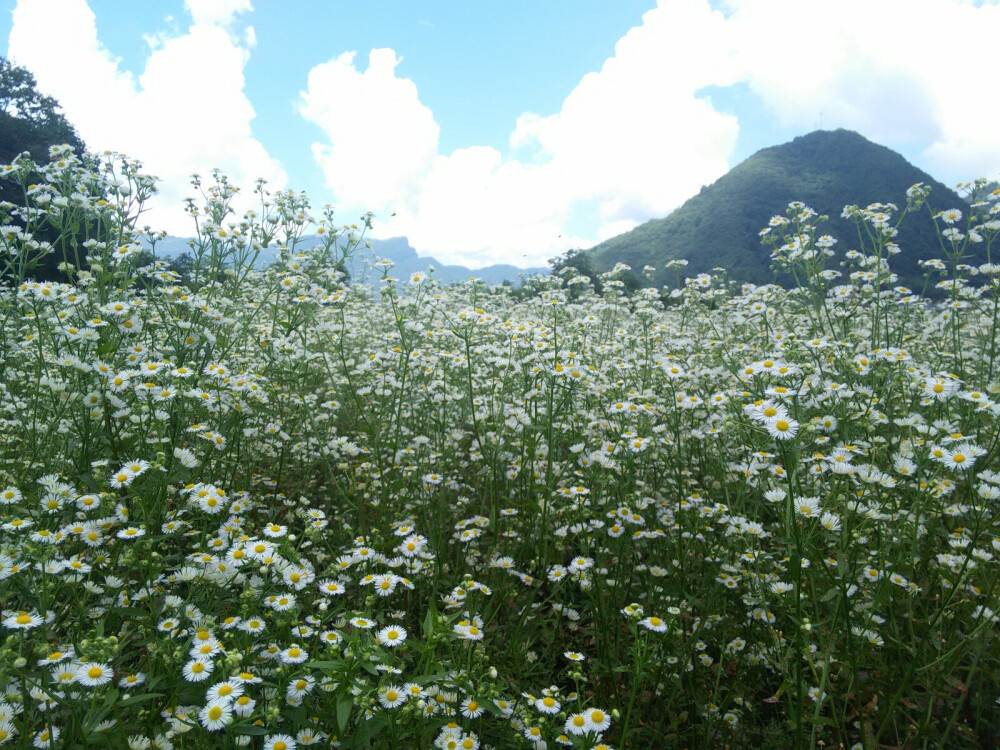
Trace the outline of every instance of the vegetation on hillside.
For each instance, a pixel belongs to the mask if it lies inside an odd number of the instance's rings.
[[[777,207],[786,206],[792,201],[801,201],[829,218],[822,230],[838,240],[836,248],[840,260],[849,249],[859,249],[860,241],[855,223],[841,215],[844,206],[875,201],[905,207],[907,190],[918,182],[932,189],[927,204],[937,211],[963,205],[958,195],[908,163],[903,157],[848,130],[817,131],[782,145],[760,150],[665,218],[647,222],[629,232],[606,241],[587,251],[596,269],[607,270],[622,261],[637,269],[650,264],[657,269],[656,283],[676,285],[675,275],[664,267],[671,260],[687,260],[686,274],[695,275],[723,267],[731,281],[759,283],[791,283],[790,277],[772,271],[769,251],[761,242],[759,231],[767,225]],[[932,221],[906,221],[895,240],[902,250],[892,263],[899,284],[920,292],[926,282],[920,262],[941,256],[942,246]],[[986,260],[974,247],[968,263],[981,263]]]

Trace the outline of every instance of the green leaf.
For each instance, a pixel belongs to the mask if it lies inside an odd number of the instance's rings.
[[[147,693],[132,695],[121,701],[118,705],[121,708],[159,698],[164,696],[166,694],[153,692],[155,693]]]
[[[343,698],[337,701],[336,710],[336,717],[339,730],[343,733],[347,731],[348,723],[350,718],[350,714],[353,707],[353,699],[349,698]]]
[[[422,622],[422,631],[425,638],[429,638],[432,634],[434,629],[434,612],[429,608]]]
[[[258,736],[262,736],[268,734],[268,731],[265,727],[252,724],[246,724],[244,725],[237,725],[233,727],[233,731],[238,734]]]
[[[150,618],[150,614],[148,611],[134,607],[118,607],[113,611],[127,618],[135,620],[144,620]]]
[[[325,670],[335,670],[343,667],[343,663],[341,661],[329,660],[325,660],[321,661],[317,660],[310,660],[304,667]]]

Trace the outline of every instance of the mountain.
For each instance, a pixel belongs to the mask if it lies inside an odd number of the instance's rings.
[[[928,202],[933,211],[968,206],[958,195],[906,161],[901,155],[854,132],[842,130],[814,132],[757,152],[664,218],[652,220],[585,251],[598,270],[606,270],[621,260],[637,271],[647,264],[657,268],[656,283],[663,285],[674,280],[663,266],[671,259],[687,259],[681,276],[691,276],[723,266],[731,279],[762,284],[777,280],[770,268],[770,249],[761,244],[759,232],[775,214],[783,214],[789,202],[798,200],[830,218],[819,230],[838,239],[838,258],[828,260],[827,268],[836,269],[845,250],[860,249],[854,223],[840,218],[844,205],[866,206],[873,202],[894,203],[902,210],[906,204],[906,190],[918,181],[932,187]],[[917,214],[906,217],[895,241],[901,248],[900,254],[890,259],[890,267],[899,277],[898,283],[919,291],[925,284],[917,261],[943,255],[933,223],[925,207]],[[777,277],[778,283],[788,283],[788,279]]]
[[[433,278],[443,284],[468,281],[472,276],[490,285],[497,285],[507,281],[519,284],[522,276],[526,277],[537,274],[548,274],[551,270],[546,267],[520,268],[509,264],[496,264],[473,270],[460,265],[441,264],[431,257],[420,257],[404,236],[385,239],[370,239],[371,248],[361,246],[347,264],[352,279],[362,282],[374,282],[382,274],[369,268],[378,259],[389,259],[396,265],[389,274],[404,281],[413,273],[419,271],[427,272],[430,267],[434,268]],[[168,237],[156,243],[157,254],[163,257],[176,257],[190,250],[187,238]],[[261,251],[255,266],[263,267],[275,261],[279,253],[277,244],[273,244]],[[306,251],[320,244],[319,238],[314,235],[302,238],[295,247],[300,251]]]

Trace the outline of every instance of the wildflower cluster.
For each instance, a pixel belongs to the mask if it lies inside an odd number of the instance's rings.
[[[376,264],[377,287],[349,284],[341,269],[371,222],[338,227],[329,208],[316,219],[304,195],[257,188],[260,207],[237,218],[231,207],[236,188],[219,175],[188,208],[197,225],[191,277],[181,280],[156,254],[158,235],[135,224],[155,184],[134,162],[112,153],[82,161],[57,147],[47,167],[20,158],[0,173],[23,184],[29,207],[0,206],[0,634],[0,745],[58,747],[66,737],[108,747],[305,747],[566,748],[759,746],[939,744],[996,736],[998,580],[1000,469],[998,458],[997,265],[965,263],[996,241],[999,195],[972,184],[970,206],[932,214],[942,228],[946,300],[935,304],[891,284],[893,205],[846,208],[872,243],[842,257],[859,270],[833,287],[834,240],[819,233],[815,212],[797,203],[768,227],[776,263],[801,275],[802,289],[732,285],[707,273],[669,290],[623,291],[618,268],[604,276],[601,295],[573,278],[538,278],[534,297],[473,282],[441,288],[430,274],[394,280],[390,261]],[[63,253],[64,281],[31,278],[38,256]],[[259,269],[254,259],[274,244],[279,260]],[[916,187],[908,211],[929,199]]]

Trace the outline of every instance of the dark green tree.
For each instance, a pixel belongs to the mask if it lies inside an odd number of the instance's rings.
[[[48,148],[53,145],[70,144],[77,155],[82,156],[85,150],[85,144],[60,110],[60,104],[52,97],[44,95],[38,91],[36,79],[30,71],[13,63],[5,57],[0,57],[0,163],[9,163],[24,151],[28,151],[36,162],[44,163],[48,161]]]
[[[59,103],[53,98],[38,91],[36,79],[30,71],[13,63],[5,57],[0,57],[0,164],[8,164],[27,151],[36,164],[46,164],[49,160],[49,146],[69,144],[76,155],[82,157],[85,151],[85,144],[61,111]],[[29,273],[36,278],[65,281],[67,277],[57,269],[63,259],[57,252],[43,258]],[[21,185],[5,180],[0,180],[0,201],[19,206],[25,206],[25,196]],[[37,238],[55,243],[59,233],[53,226],[41,231]],[[42,178],[31,176],[28,182],[38,182]]]
[[[550,259],[548,263],[554,275],[564,274],[568,277],[581,276],[588,277],[596,293],[601,294],[603,287],[599,272],[595,269],[592,256],[583,250],[575,248],[566,251],[563,255]],[[579,294],[579,289],[571,287],[570,297],[574,300]]]
[[[185,252],[171,260],[168,264],[168,269],[179,274],[184,282],[188,282],[191,278],[194,267],[194,256],[189,252]]]

